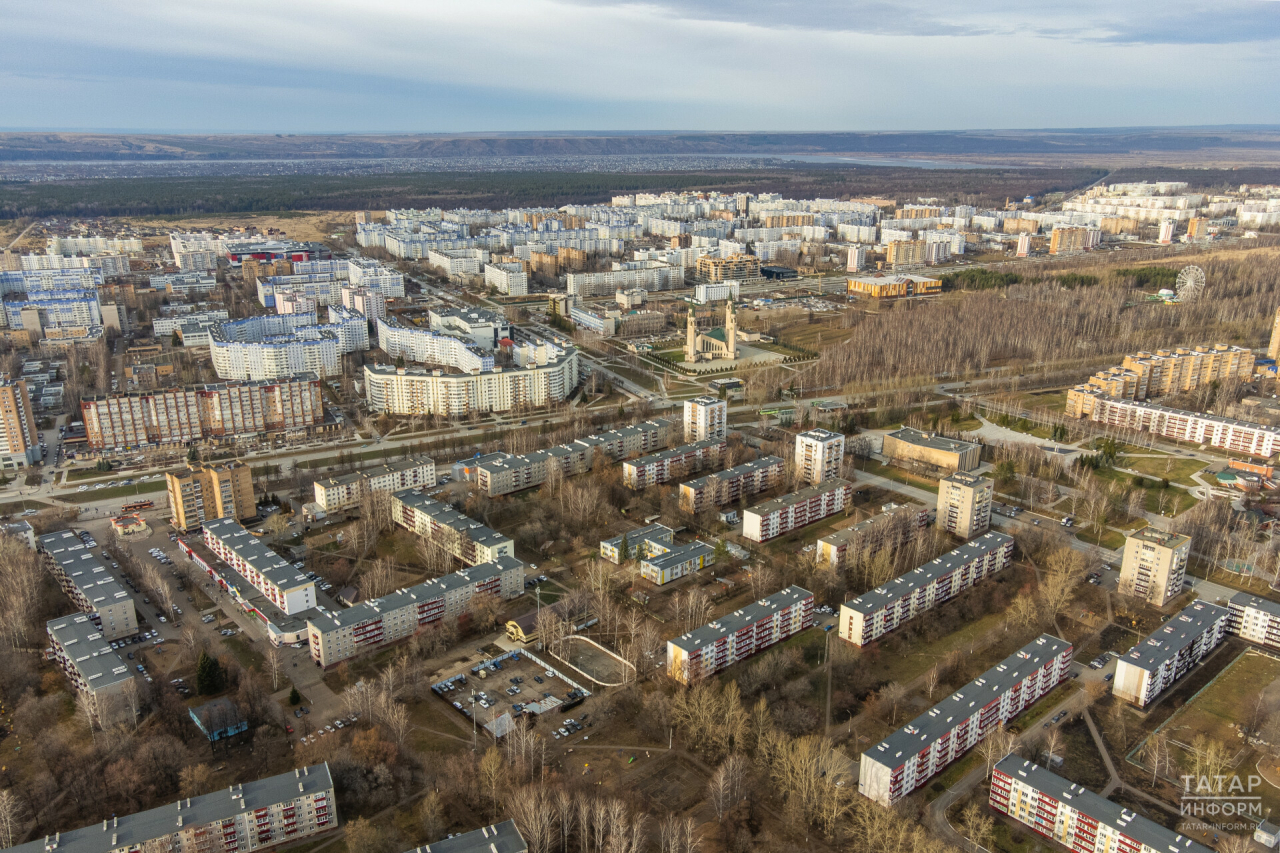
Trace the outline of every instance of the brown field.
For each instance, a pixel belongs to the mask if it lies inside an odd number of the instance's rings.
[[[187,217],[129,218],[124,219],[140,226],[159,228],[179,227],[194,231],[254,226],[264,233],[269,229],[283,231],[288,238],[304,241],[322,241],[330,238],[338,227],[349,227],[354,225],[354,213],[350,211],[298,211],[284,213],[276,212],[260,214],[252,213],[240,213],[225,215],[203,215]]]

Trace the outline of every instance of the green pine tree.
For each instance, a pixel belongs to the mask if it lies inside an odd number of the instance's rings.
[[[728,553],[727,545],[723,539],[716,541],[714,549],[714,557],[717,562],[722,562],[727,557]]]
[[[296,706],[300,704],[301,700],[301,696],[295,685],[291,689],[289,696],[289,701],[290,705]]]
[[[226,681],[226,674],[221,664],[206,652],[202,651],[198,659],[196,667],[196,683],[198,693],[202,695],[211,695],[219,693],[224,689]]]
[[[621,562],[625,562],[630,559],[631,554],[630,549],[628,536],[624,532],[620,547],[620,556]]]

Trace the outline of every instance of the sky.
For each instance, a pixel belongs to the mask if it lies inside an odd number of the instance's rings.
[[[578,0],[122,0],[0,0],[5,40],[0,55],[0,129],[177,131],[182,132],[429,132],[680,130],[895,130],[1263,124],[1280,124],[1280,0],[1028,2],[1024,0],[682,0],[637,3]]]

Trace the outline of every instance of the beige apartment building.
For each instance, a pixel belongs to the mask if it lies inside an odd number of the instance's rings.
[[[993,480],[968,473],[959,471],[940,480],[936,519],[938,527],[965,539],[970,539],[986,532],[990,528],[993,488]]]
[[[40,460],[39,439],[28,391],[25,380],[0,380],[0,464],[5,468],[25,467]]]
[[[794,461],[797,481],[816,486],[821,482],[840,477],[845,445],[845,435],[818,428],[799,434],[796,438]]]
[[[1191,540],[1185,535],[1169,533],[1148,527],[1126,538],[1118,589],[1120,593],[1143,599],[1158,607],[1165,605],[1182,591]]]
[[[189,464],[187,470],[166,473],[169,500],[175,527],[184,530],[194,529],[211,520],[222,518],[238,520],[252,517],[256,514],[251,469],[240,461],[207,465]]]
[[[761,278],[759,258],[752,255],[740,254],[732,254],[725,258],[704,256],[697,259],[696,272],[698,279],[707,282],[718,282],[734,280],[752,280]]]
[[[1270,340],[1267,352],[1268,358],[1277,359],[1280,355],[1280,308],[1278,308],[1273,321],[1273,326]]]
[[[1159,350],[1154,353],[1141,352],[1126,356],[1121,365],[1098,372],[1085,383],[1068,392],[1066,412],[1073,417],[1090,416],[1098,391],[1105,396],[1141,400],[1194,390],[1214,382],[1234,378],[1248,380],[1253,374],[1255,354],[1247,348],[1224,344],[1197,346],[1193,349]]]

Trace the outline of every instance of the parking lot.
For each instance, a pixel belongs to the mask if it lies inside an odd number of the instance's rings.
[[[436,681],[431,687],[434,693],[475,726],[501,727],[502,723],[494,723],[508,713],[512,719],[523,718],[535,727],[546,726],[544,734],[559,742],[589,738],[590,704],[594,698],[582,690],[545,660],[541,662],[523,649],[492,657],[485,656]]]

